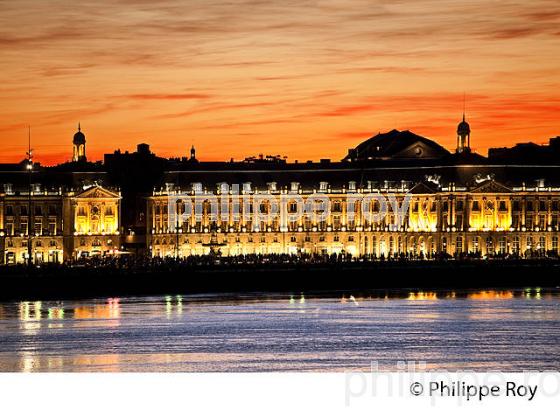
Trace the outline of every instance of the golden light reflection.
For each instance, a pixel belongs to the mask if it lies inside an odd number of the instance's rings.
[[[84,319],[118,319],[120,316],[120,310],[119,299],[114,299],[112,298],[107,301],[107,304],[103,305],[85,306],[76,307],[74,310],[74,318],[79,320]]]
[[[40,367],[39,365],[39,361],[38,360],[34,354],[29,352],[24,352],[21,358],[20,368],[22,372],[27,372],[38,371]]]
[[[467,299],[479,300],[483,300],[506,299],[512,299],[514,296],[513,292],[509,291],[495,291],[492,290],[488,291],[480,291],[475,293],[471,293],[467,295]]]
[[[421,301],[436,300],[438,299],[437,294],[436,292],[410,292],[408,297],[407,300]]]

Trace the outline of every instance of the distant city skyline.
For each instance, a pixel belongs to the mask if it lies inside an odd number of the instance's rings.
[[[24,1],[0,3],[0,67],[4,75],[0,91],[0,162],[17,162],[24,158],[27,147],[27,125],[31,125],[36,161],[48,165],[72,159],[72,138],[80,121],[88,144],[88,159],[94,161],[117,149],[133,151],[138,143],[147,142],[158,155],[166,157],[188,156],[193,143],[201,160],[239,160],[259,153],[286,156],[291,160],[342,159],[350,148],[378,132],[406,129],[435,140],[449,150],[455,149],[457,124],[461,121],[465,94],[467,120],[472,127],[471,145],[474,151],[486,156],[488,147],[511,146],[519,142],[543,143],[560,134],[560,57],[557,52],[560,39],[560,4],[553,0],[536,0],[526,4],[513,1],[406,1],[324,0],[284,3],[255,0],[240,0],[236,2],[167,0],[155,3],[138,0],[85,3]]]

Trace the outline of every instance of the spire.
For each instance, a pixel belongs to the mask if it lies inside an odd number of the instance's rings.
[[[78,126],[78,131],[81,132],[81,125],[79,121]]]

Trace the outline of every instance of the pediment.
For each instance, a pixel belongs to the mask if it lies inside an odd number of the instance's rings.
[[[426,184],[422,182],[421,182],[412,187],[408,192],[408,193],[413,194],[432,194],[436,192],[435,190]]]
[[[489,180],[482,183],[476,187],[471,190],[471,192],[476,193],[509,193],[513,191],[506,186],[500,183],[493,180]]]
[[[119,194],[99,186],[94,186],[86,189],[74,198],[83,199],[95,198],[114,199],[118,199],[120,198]]]

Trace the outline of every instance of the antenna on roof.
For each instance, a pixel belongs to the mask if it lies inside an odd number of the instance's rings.
[[[466,101],[466,94],[464,91],[463,96],[463,122],[465,121]]]

